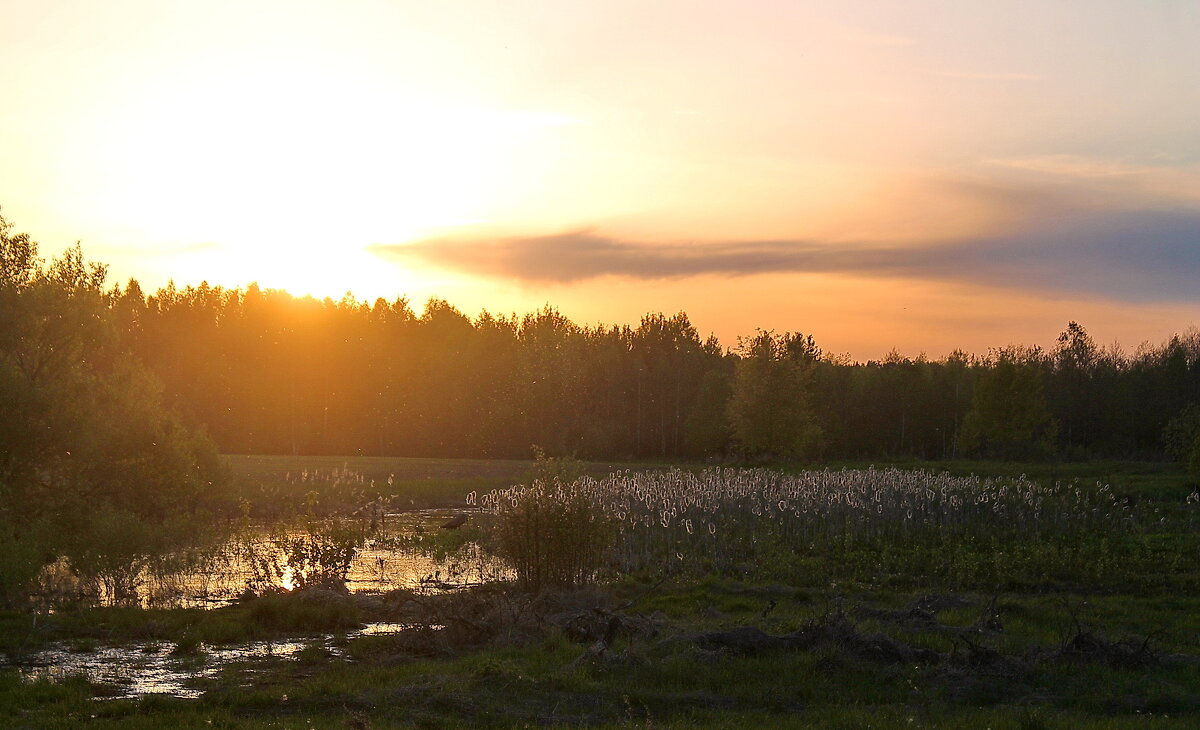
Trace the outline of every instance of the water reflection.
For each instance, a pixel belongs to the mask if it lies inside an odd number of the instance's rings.
[[[447,533],[438,528],[463,510],[424,510],[384,515],[369,526],[350,522],[327,522],[306,528],[258,527],[240,531],[225,543],[156,561],[147,561],[131,581],[79,580],[63,562],[44,571],[35,601],[48,611],[72,601],[98,605],[126,604],[150,608],[212,608],[230,604],[249,590],[259,591],[275,589],[291,590],[321,578],[323,569],[344,577],[351,592],[384,592],[397,589],[425,591],[466,586],[508,577],[509,571],[471,541],[446,542]],[[119,583],[130,587],[122,594],[112,587]]]
[[[426,510],[375,516],[370,524],[328,521],[284,528],[279,526],[242,529],[221,544],[195,548],[180,554],[140,559],[134,573],[81,580],[64,560],[44,570],[36,600],[48,612],[69,603],[138,605],[144,608],[215,608],[233,603],[248,591],[293,590],[321,580],[330,566],[351,592],[381,593],[398,589],[433,592],[511,578],[511,571],[491,557],[466,536],[439,529],[449,520],[462,514],[462,510]],[[202,687],[232,665],[267,661],[300,659],[306,649],[323,658],[345,657],[345,638],[398,633],[412,626],[396,623],[370,623],[358,630],[337,635],[312,635],[288,640],[201,647],[199,651],[185,651],[170,642],[82,648],[62,641],[21,660],[19,671],[28,678],[84,677],[109,689],[107,697],[124,698],[156,693],[191,699],[204,693]]]
[[[342,637],[352,639],[359,636],[395,634],[412,627],[406,624],[390,623],[369,623],[359,630],[341,634],[336,642],[331,634],[270,642],[266,641],[216,647],[203,647],[201,652],[177,655],[175,645],[169,642],[157,642],[133,646],[105,647],[88,652],[73,651],[65,644],[57,644],[30,657],[22,665],[20,671],[28,679],[44,678],[57,679],[80,676],[109,688],[108,698],[133,698],[146,694],[165,694],[182,698],[196,698],[204,693],[198,686],[206,679],[214,679],[226,668],[239,663],[275,660],[296,661],[303,650],[314,646],[334,658],[345,657]]]

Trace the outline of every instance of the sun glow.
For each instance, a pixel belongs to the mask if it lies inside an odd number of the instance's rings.
[[[551,113],[493,109],[421,95],[384,78],[326,66],[231,63],[221,69],[206,67],[130,93],[127,103],[115,106],[98,146],[110,175],[100,203],[112,221],[136,220],[143,238],[159,241],[198,272],[230,284],[258,279],[300,293],[335,294],[329,290],[396,291],[397,270],[380,271],[380,262],[363,250],[371,244],[401,242],[435,235],[454,227],[486,220],[502,198],[510,198],[521,160],[557,129],[575,120]]]
[[[267,239],[252,244],[208,245],[187,248],[159,256],[160,264],[167,268],[191,271],[191,277],[181,284],[202,281],[229,286],[244,286],[253,281],[264,288],[286,290],[297,295],[340,298],[348,292],[363,300],[383,297],[389,300],[401,295],[411,295],[423,291],[421,278],[411,270],[393,266],[381,266],[378,258],[362,248],[348,247],[334,255],[316,243],[277,242]]]

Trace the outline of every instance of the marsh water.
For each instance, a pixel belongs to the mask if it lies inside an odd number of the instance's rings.
[[[156,642],[82,649],[61,643],[33,654],[19,664],[22,675],[30,679],[46,677],[52,680],[80,676],[107,687],[107,699],[130,698],[146,694],[163,694],[184,698],[197,698],[205,691],[199,686],[206,680],[216,678],[232,666],[239,665],[244,673],[252,674],[258,666],[271,661],[297,661],[305,651],[317,652],[326,657],[335,658],[345,656],[341,644],[346,640],[361,636],[394,634],[409,628],[406,624],[370,623],[357,630],[337,635],[325,634],[278,641],[262,641],[220,646],[207,646],[200,650],[179,655],[173,642]]]
[[[48,611],[69,603],[99,605],[136,605],[145,608],[216,608],[235,601],[247,591],[290,590],[331,575],[342,581],[351,592],[384,592],[397,589],[434,590],[466,586],[506,577],[507,569],[470,541],[455,541],[441,526],[453,518],[471,515],[463,510],[430,509],[382,515],[373,522],[325,521],[317,525],[262,525],[237,529],[221,541],[163,557],[147,557],[122,574],[104,574],[82,581],[66,566],[55,566],[44,572],[34,601]]]
[[[235,532],[224,542],[201,549],[184,559],[145,563],[124,577],[81,582],[64,568],[45,575],[37,599],[51,615],[69,603],[138,605],[144,608],[218,608],[235,602],[248,592],[291,590],[319,577],[327,568],[344,575],[345,587],[353,593],[383,593],[401,588],[426,593],[451,590],[510,576],[510,571],[469,540],[456,540],[440,527],[452,518],[464,516],[464,510],[423,510],[385,515],[370,527],[348,522],[338,524],[324,523],[321,530],[309,531],[293,526],[260,526]],[[158,693],[187,698],[202,695],[201,685],[234,664],[251,673],[263,662],[297,660],[305,650],[333,658],[343,654],[342,643],[357,636],[398,633],[409,627],[393,623],[368,623],[354,631],[337,634],[316,634],[282,640],[202,647],[198,652],[180,652],[172,642],[162,641],[114,645],[57,642],[21,658],[17,668],[27,677],[58,679],[80,676],[109,688],[113,699]],[[0,665],[9,661],[0,655]]]

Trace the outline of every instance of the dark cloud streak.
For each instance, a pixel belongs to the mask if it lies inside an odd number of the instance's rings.
[[[373,250],[384,257],[412,260],[481,276],[509,278],[532,284],[568,284],[598,277],[613,276],[650,280],[710,275],[739,276],[784,272],[841,274],[932,279],[1139,302],[1166,301],[1200,301],[1200,213],[1193,211],[1129,211],[1114,213],[1071,216],[1018,233],[945,243],[886,247],[801,240],[775,240],[663,245],[623,241],[586,230],[553,235],[498,240],[433,240],[404,245],[378,245]]]

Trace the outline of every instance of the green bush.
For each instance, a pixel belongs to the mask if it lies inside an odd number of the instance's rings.
[[[29,589],[47,561],[45,540],[42,536],[44,529],[37,529],[20,534],[17,529],[0,515],[0,606],[20,607],[25,605],[29,597]]]
[[[523,586],[535,590],[551,586],[574,586],[594,581],[616,534],[609,520],[578,487],[580,481],[567,483],[557,480],[550,482],[538,480],[532,484],[507,491],[504,499],[495,503],[495,548],[500,557],[511,564]]]

